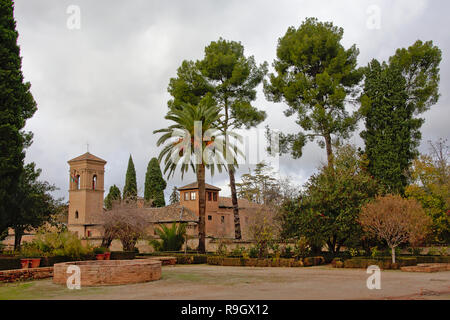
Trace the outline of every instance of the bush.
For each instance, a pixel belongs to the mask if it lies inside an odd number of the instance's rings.
[[[20,258],[16,257],[0,257],[0,270],[7,270],[20,269],[21,267],[21,265]]]
[[[93,253],[96,254],[104,254],[106,251],[104,247],[97,247],[93,249]]]
[[[135,251],[112,251],[111,254],[110,259],[113,260],[130,260],[135,259],[136,253]]]
[[[318,256],[316,257],[308,257],[303,259],[303,263],[305,267],[308,266],[315,266],[320,265],[325,263],[325,258],[322,256]]]
[[[289,259],[293,257],[294,256],[294,252],[291,246],[289,244],[281,249],[281,253],[280,257]]]
[[[38,233],[37,237],[33,240],[32,244],[36,246],[41,253],[41,256],[65,256],[70,257],[71,260],[80,260],[84,256],[90,252],[91,252],[91,248],[88,246],[83,246],[80,239],[74,234],[68,231],[61,232],[54,232]]]
[[[178,225],[178,227],[176,223],[172,223],[171,229],[164,225],[160,225],[160,229],[156,228],[155,231],[159,236],[162,240],[150,240],[148,244],[152,245],[155,251],[177,251],[181,249],[183,244],[185,240],[186,232],[186,224],[183,223]]]
[[[398,257],[393,265],[391,257],[384,257],[378,259],[358,258],[354,258],[345,260],[344,265],[345,268],[366,268],[372,265],[376,265],[383,269],[398,269],[404,266],[412,266],[417,265],[417,259],[414,257]]]
[[[258,256],[259,251],[257,247],[254,246],[250,248],[249,253],[249,257],[252,258],[257,258]]]

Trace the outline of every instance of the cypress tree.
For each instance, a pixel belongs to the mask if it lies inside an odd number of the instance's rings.
[[[128,163],[128,167],[127,169],[124,188],[123,193],[123,199],[136,199],[137,197],[137,188],[136,173],[134,164],[132,158],[131,154]]]
[[[17,43],[18,33],[16,30],[16,24],[13,13],[14,7],[13,1],[9,0],[0,0],[0,234],[9,226],[8,222],[10,221],[9,215],[12,211],[13,201],[12,196],[18,187],[19,178],[24,170],[24,162],[25,154],[24,149],[31,144],[32,137],[32,133],[27,133],[22,131],[25,125],[27,119],[31,118],[37,109],[36,104],[30,91],[31,84],[24,81],[23,75],[21,69],[22,66],[20,54],[20,49]]]
[[[120,200],[121,200],[121,193],[119,188],[115,185],[114,185],[110,187],[109,192],[107,196],[104,201],[105,208],[109,210],[113,209],[112,208],[113,201]]]
[[[164,191],[166,187],[166,182],[163,178],[159,163],[157,158],[152,158],[148,164],[145,180],[144,197],[146,201],[152,200],[152,207],[161,207],[165,206]]]
[[[365,143],[365,152],[369,161],[368,168],[371,174],[383,184],[388,192],[403,194],[408,182],[408,172],[414,158],[418,155],[417,148],[421,139],[420,128],[425,120],[416,116],[426,111],[439,100],[439,66],[441,59],[441,50],[430,41],[424,43],[419,40],[407,49],[400,49],[390,58],[388,63],[373,60],[366,69],[366,78],[364,88],[364,93],[361,99],[361,113],[364,119],[366,129],[360,134]]]
[[[179,196],[179,195],[176,185],[173,189],[169,200],[170,204],[174,204],[179,202],[180,201]]]

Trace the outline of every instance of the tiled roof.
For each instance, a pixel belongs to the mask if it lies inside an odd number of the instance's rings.
[[[241,208],[252,208],[261,207],[261,205],[256,203],[251,202],[246,199],[238,199],[238,207]],[[219,197],[219,204],[218,202],[219,207],[224,208],[232,208],[232,199],[229,197]]]
[[[198,189],[198,183],[196,182],[189,184],[182,187],[178,188],[178,190],[183,190]],[[205,186],[206,190],[211,190],[220,191],[221,189],[212,185],[205,183]]]
[[[99,162],[106,163],[106,161],[98,157],[93,155],[88,152],[86,152],[86,153],[77,157],[73,159],[68,161],[68,163],[80,161],[87,160],[97,161]]]
[[[147,221],[154,223],[159,222],[159,223],[180,221],[187,222],[198,222],[199,218],[196,214],[187,208],[179,204],[173,204],[165,207],[155,208],[145,208],[139,209],[150,219]]]

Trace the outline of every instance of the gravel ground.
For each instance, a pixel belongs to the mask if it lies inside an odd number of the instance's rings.
[[[318,299],[332,300],[339,299],[403,299],[450,300],[450,272],[428,273],[412,273],[397,271],[381,271],[381,290],[369,290],[366,286],[367,277],[371,276],[362,269],[336,269],[326,266],[307,268],[267,268],[229,267],[202,265],[163,266],[163,276],[161,280],[153,282],[131,285],[104,287],[85,287],[80,290],[69,290],[62,286],[54,284],[50,279],[24,283],[6,284],[0,285],[0,299],[168,299],[172,300],[193,299],[275,299],[285,300]]]

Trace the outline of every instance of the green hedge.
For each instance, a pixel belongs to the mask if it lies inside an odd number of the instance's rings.
[[[211,255],[205,254],[189,253],[185,254],[180,252],[153,252],[155,253],[143,254],[139,254],[139,256],[171,256],[176,258],[177,259],[176,263],[179,264],[206,264],[207,262],[207,257]]]
[[[265,259],[249,258],[235,258],[216,256],[210,256],[207,258],[207,262],[209,265],[230,266],[236,266],[259,267],[302,267],[304,263],[300,260],[280,258]]]
[[[21,267],[20,257],[0,257],[0,270],[5,270],[20,269]]]
[[[343,264],[344,268],[366,268],[372,265],[376,265],[383,269],[398,269],[404,266],[412,266],[417,265],[417,259],[414,257],[398,257],[395,264],[393,264],[391,258],[381,258],[377,259],[361,258],[354,258],[345,260]],[[335,266],[340,265],[336,263]]]
[[[322,256],[318,256],[314,257],[308,257],[303,259],[303,262],[305,267],[310,266],[315,266],[325,264],[325,258]]]
[[[450,256],[414,256],[414,258],[416,258],[418,263],[450,263]]]
[[[136,252],[134,251],[112,251],[111,254],[110,259],[113,260],[130,260],[135,259],[136,255]]]

